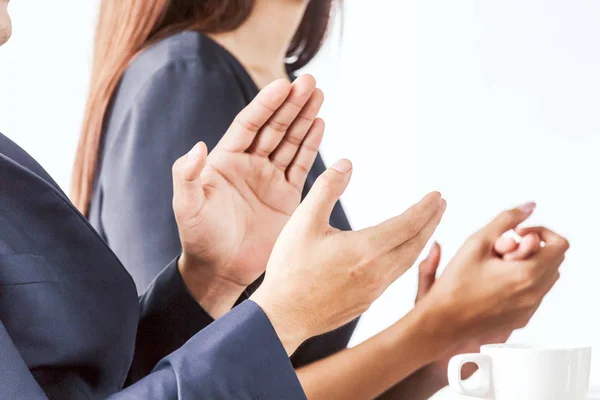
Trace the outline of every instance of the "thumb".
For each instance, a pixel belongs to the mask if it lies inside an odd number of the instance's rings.
[[[205,143],[199,142],[185,155],[180,158],[174,163],[172,171],[173,175],[174,203],[174,208],[180,205],[187,208],[190,204],[202,204],[205,196],[203,187],[200,180],[201,173],[206,164],[208,151]]]
[[[427,295],[434,283],[435,283],[437,270],[438,269],[441,257],[441,249],[439,244],[435,242],[432,247],[428,256],[421,262],[419,266],[418,287],[416,301],[417,302]]]
[[[300,212],[310,216],[311,223],[320,224],[329,224],[329,219],[335,205],[348,186],[352,173],[352,165],[349,160],[343,159],[337,162],[323,173],[319,177],[302,203],[299,208]]]

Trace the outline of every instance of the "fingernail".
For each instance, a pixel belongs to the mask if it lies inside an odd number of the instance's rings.
[[[530,214],[534,211],[536,207],[536,203],[534,202],[529,202],[519,207],[518,206],[519,210],[525,214]]]
[[[198,159],[200,155],[200,143],[197,143],[188,153],[187,157],[187,161],[190,163],[195,163]]]
[[[331,168],[336,171],[344,174],[349,172],[352,168],[352,165],[350,161],[345,159],[344,159],[337,161]]]

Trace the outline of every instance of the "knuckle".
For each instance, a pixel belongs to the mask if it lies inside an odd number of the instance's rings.
[[[320,185],[321,189],[322,190],[328,193],[335,194],[337,195],[339,192],[339,188],[336,181],[328,174],[324,174],[320,179],[321,179]]]
[[[257,124],[253,121],[244,117],[241,113],[236,116],[234,122],[244,130],[252,132],[256,132],[261,129],[262,126],[261,126]]]
[[[515,284],[519,289],[523,289],[527,290],[534,286],[536,282],[536,276],[534,268],[529,266],[525,266],[527,267],[522,267],[517,269],[516,273],[514,274],[515,278]]]
[[[519,312],[516,317],[515,320],[515,325],[517,329],[521,329],[526,327],[529,323],[533,315],[533,313],[530,307],[523,307]]]
[[[369,268],[365,268],[365,264],[360,264],[353,268],[349,272],[350,278],[353,283],[353,287],[361,287],[364,293],[364,296],[367,301],[370,302],[377,298],[377,295],[380,287],[379,280],[374,273],[367,272]]]
[[[287,130],[289,125],[287,123],[280,121],[275,120],[277,119],[271,119],[268,124],[268,126],[276,132],[279,133],[285,133]]]
[[[529,318],[528,318],[524,316],[517,319],[516,327],[519,329],[523,329],[523,328],[527,327],[527,326],[529,322]]]
[[[467,239],[463,246],[463,249],[469,252],[476,251],[477,251],[481,248],[484,241],[481,234],[474,234]]]
[[[409,219],[405,225],[404,229],[407,236],[408,237],[412,238],[418,235],[421,230],[421,227],[415,220]]]
[[[525,314],[528,314],[532,308],[533,308],[538,304],[541,299],[540,300],[540,295],[536,293],[532,293],[523,297],[522,301],[522,305],[524,309]]]
[[[287,168],[288,164],[284,162],[277,158],[272,158],[271,161],[275,167],[281,170],[285,170]]]
[[[301,164],[295,163],[297,164],[293,164],[292,167],[293,168],[298,172],[303,175],[308,175],[310,172],[310,170],[303,165]]]
[[[303,138],[295,135],[288,135],[286,139],[286,141],[290,143],[291,145],[295,147],[299,147],[302,143],[303,142]]]

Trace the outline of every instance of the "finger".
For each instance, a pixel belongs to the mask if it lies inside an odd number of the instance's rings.
[[[174,195],[174,201],[182,201],[186,202],[190,201],[194,204],[202,203],[204,196],[204,190],[200,180],[201,173],[206,163],[208,150],[204,142],[198,142],[190,151],[190,152],[179,159],[174,163],[172,171],[173,175]]]
[[[545,244],[545,246],[542,251],[547,251],[555,253],[564,253],[570,248],[570,244],[567,239],[552,231],[544,227],[538,227],[532,227],[518,228],[516,231],[519,235],[523,236],[527,235],[531,233],[536,233],[541,239]]]
[[[376,226],[367,228],[357,232],[369,238],[369,241],[377,253],[383,253],[394,249],[419,234],[419,233],[435,215],[441,207],[443,201],[439,192],[432,192],[427,195],[420,201],[411,207],[402,214],[386,221]]]
[[[528,277],[528,286],[535,286],[535,282],[543,281],[546,277],[558,271],[565,259],[565,254],[553,254],[545,252],[542,250],[538,254],[526,260],[520,261],[513,261],[511,264],[517,274],[524,272],[526,277]]]
[[[555,261],[552,265],[548,265],[544,273],[540,276],[539,281],[536,285],[533,286],[533,291],[537,293],[541,293],[542,296],[546,295],[554,284],[555,284],[560,274],[559,268],[562,263],[562,260],[555,260]]]
[[[318,153],[319,148],[323,139],[325,127],[323,120],[318,118],[314,122],[308,134],[302,143],[292,163],[287,170],[286,173],[287,180],[295,187],[300,190],[303,188],[307,177],[314,163]]]
[[[277,148],[271,155],[272,162],[280,169],[284,171],[286,170],[299,151],[304,140],[308,135],[323,104],[324,100],[324,94],[320,89],[316,89],[311,96],[304,108],[289,128],[282,141]]]
[[[531,233],[524,236],[521,240],[516,250],[503,255],[504,260],[509,261],[521,260],[525,260],[533,256],[538,253],[541,249],[541,240],[539,236],[535,233]]]
[[[424,297],[428,293],[435,282],[437,270],[438,268],[441,256],[441,249],[438,243],[435,241],[427,257],[419,264],[419,271],[417,295],[416,301],[418,301]]]
[[[442,198],[441,204],[436,213],[419,233],[406,242],[397,247],[391,254],[393,260],[396,267],[392,272],[392,281],[396,280],[412,266],[423,249],[434,233],[440,223],[446,209],[446,202]]]
[[[316,81],[311,75],[303,75],[295,80],[292,85],[290,93],[285,101],[261,129],[248,151],[262,157],[268,157],[278,146],[286,134],[291,125],[298,116],[315,90],[316,86]]]
[[[218,147],[224,150],[234,152],[243,152],[247,150],[254,141],[260,130],[265,124],[282,105],[288,96],[291,90],[291,85],[286,79],[280,79],[270,84],[260,91],[253,101],[238,114],[233,123],[219,142]]]
[[[494,249],[498,255],[502,256],[518,249],[518,244],[514,238],[505,236],[502,236],[495,241]]]
[[[298,208],[298,212],[294,214],[293,218],[299,216],[304,219],[304,222],[317,227],[325,226],[329,227],[329,219],[335,205],[347,187],[351,178],[352,166],[350,160],[342,159],[337,162],[318,177],[313,186],[304,200]]]
[[[514,229],[528,218],[533,212],[536,206],[536,203],[527,203],[519,207],[505,211],[500,214],[490,223],[475,235],[479,236],[479,239],[485,241],[491,245],[501,236],[506,232],[512,229]]]

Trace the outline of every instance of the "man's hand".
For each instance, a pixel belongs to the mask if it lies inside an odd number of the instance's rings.
[[[431,193],[404,213],[381,224],[361,231],[343,232],[329,226],[329,218],[335,204],[349,183],[352,167],[349,161],[341,160],[319,177],[312,189],[285,227],[277,241],[268,264],[265,279],[260,288],[251,297],[267,314],[286,349],[290,354],[306,339],[332,330],[352,320],[364,312],[383,292],[394,281],[411,267],[440,222],[446,205],[439,193]]]
[[[241,112],[213,151],[208,155],[204,143],[197,144],[189,153],[178,160],[173,166],[174,194],[173,205],[183,249],[179,264],[180,271],[191,293],[216,318],[229,310],[246,287],[262,274],[276,239],[300,201],[303,186],[316,157],[324,132],[324,122],[316,117],[324,100],[322,91],[317,89],[315,79],[305,74],[291,84],[284,80],[276,81],[262,90],[252,102]]]

